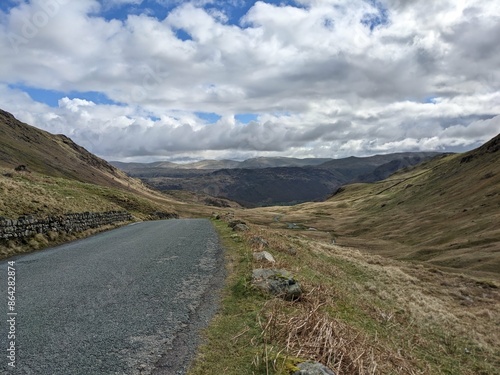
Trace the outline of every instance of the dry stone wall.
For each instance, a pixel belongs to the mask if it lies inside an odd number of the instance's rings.
[[[40,233],[45,234],[49,232],[62,232],[69,233],[80,232],[88,229],[101,227],[102,226],[132,220],[131,214],[125,211],[110,211],[108,212],[94,213],[90,212],[80,213],[75,213],[44,218],[36,218],[32,216],[22,216],[17,219],[8,219],[0,216],[0,240],[11,240],[28,238]]]

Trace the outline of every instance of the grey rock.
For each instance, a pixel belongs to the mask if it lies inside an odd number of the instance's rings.
[[[240,231],[243,232],[248,231],[251,229],[245,224],[238,224],[232,228],[234,229],[232,230],[236,231]]]
[[[0,221],[0,238],[4,239],[15,238],[28,238],[38,233],[44,234],[50,231],[59,232],[79,232],[91,228],[95,228],[105,225],[119,222],[130,221],[134,218],[127,212],[109,211],[111,212],[93,213],[76,213],[50,217],[42,219],[29,215],[22,216],[17,219],[8,219]]]
[[[254,269],[252,275],[252,282],[257,288],[264,291],[281,297],[287,300],[298,300],[302,294],[302,291],[300,285],[288,271],[280,269]]]
[[[236,219],[238,220],[232,220],[228,223],[228,227],[230,227],[234,229],[234,227],[235,227],[240,224],[246,225],[246,222]]]
[[[274,258],[270,253],[266,251],[261,251],[263,252],[258,252],[253,254],[254,259],[257,261],[266,261],[270,263],[275,263],[275,259]]]
[[[293,373],[295,374],[292,375],[335,375],[335,373],[331,370],[325,366],[318,362],[304,362],[297,365],[297,366],[300,370]]]

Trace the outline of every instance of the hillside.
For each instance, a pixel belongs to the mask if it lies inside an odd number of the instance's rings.
[[[328,240],[334,239],[338,244],[357,247],[370,252],[400,259],[428,262],[439,266],[500,274],[500,179],[500,135],[478,149],[462,154],[441,156],[416,167],[404,170],[383,181],[369,184],[355,184],[347,186],[325,202],[304,204],[291,208],[262,209],[247,213],[256,220],[277,227],[284,227],[287,222],[301,223],[306,227],[313,227],[320,230],[309,234]],[[273,221],[278,216],[281,222]]]
[[[157,212],[176,213],[187,216],[208,215],[210,211],[203,199],[194,200],[192,197],[187,204],[173,197],[162,194],[147,187],[139,180],[130,177],[104,160],[92,154],[63,135],[55,135],[19,121],[11,114],[0,110],[0,216],[12,218],[25,214],[42,216],[72,212],[118,210],[127,210],[139,218],[145,218]]]
[[[137,181],[131,179],[122,172],[105,161],[97,157],[75,143],[69,138],[63,135],[54,135],[19,121],[10,113],[0,110],[0,167],[9,168],[15,168],[21,165],[26,166],[29,171],[35,172],[54,177],[61,177],[111,187],[120,187],[132,185],[136,185]]]
[[[171,163],[162,162],[149,164],[129,164],[114,162],[116,166],[120,167],[130,175],[141,179],[150,186],[162,191],[185,190],[197,193],[203,193],[230,199],[248,207],[295,204],[310,201],[324,200],[341,186],[345,184],[360,181],[372,182],[384,179],[399,169],[417,164],[436,156],[437,153],[422,152],[418,153],[402,153],[359,158],[354,157],[335,160],[328,159],[260,158],[249,159],[231,167],[220,169],[206,169],[195,167],[201,165],[215,167],[227,165],[227,161],[203,161],[196,164],[190,164],[172,168]],[[193,168],[183,168],[189,165]]]

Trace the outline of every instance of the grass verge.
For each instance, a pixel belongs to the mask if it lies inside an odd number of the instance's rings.
[[[491,375],[500,373],[500,338],[497,333],[500,325],[500,299],[499,286],[495,281],[478,279],[455,273],[448,273],[426,265],[405,262],[363,253],[353,248],[340,246],[305,237],[295,231],[278,230],[252,225],[249,233],[234,235],[225,222],[214,222],[227,249],[228,279],[220,312],[206,332],[207,341],[189,375],[216,374],[293,374],[297,363],[304,360],[317,360],[341,375],[390,374],[422,374]],[[299,302],[291,302],[263,295],[253,290],[249,284],[251,268],[272,266],[257,263],[250,254],[258,249],[248,240],[257,235],[270,243],[266,249],[274,255],[276,262],[272,267],[288,269],[303,286],[304,297]]]
[[[236,235],[223,221],[213,221],[226,251],[226,264],[228,275],[222,297],[220,310],[205,333],[205,343],[202,347],[197,358],[188,373],[190,375],[230,374],[247,375],[266,373],[259,370],[255,360],[264,349],[264,344],[260,338],[261,331],[258,322],[261,310],[266,302],[265,298],[251,289],[250,280],[252,265],[251,252],[243,237]]]

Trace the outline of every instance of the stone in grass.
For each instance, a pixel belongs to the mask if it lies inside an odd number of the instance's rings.
[[[252,283],[258,288],[264,291],[283,298],[287,300],[298,300],[302,293],[300,285],[292,276],[289,271],[278,269],[254,269],[252,275]]]
[[[257,261],[266,261],[270,263],[275,263],[275,259],[274,258],[270,253],[266,251],[261,251],[263,252],[258,252],[253,254],[254,259]]]
[[[250,229],[247,225],[243,224],[238,224],[233,227],[233,231],[237,231],[244,232],[251,230]]]
[[[304,362],[297,365],[297,366],[300,369],[292,374],[294,375],[335,375],[335,373],[331,370],[325,366],[318,362],[311,362],[307,361],[309,362]]]
[[[237,220],[232,220],[228,223],[228,227],[233,228],[238,225],[241,224],[246,225],[246,222],[242,221],[243,220],[235,219]]]

